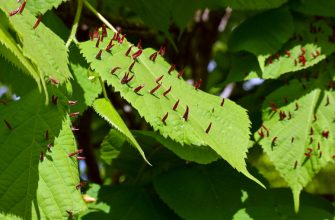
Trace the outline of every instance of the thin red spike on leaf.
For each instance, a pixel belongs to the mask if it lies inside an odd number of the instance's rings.
[[[128,72],[132,72],[132,70],[136,62],[135,59],[131,64],[128,69],[130,71]]]
[[[132,44],[128,49],[125,54],[125,56],[128,56],[133,46]]]
[[[172,87],[170,86],[163,94],[163,96],[165,96],[171,91]]]
[[[293,143],[295,138],[293,136],[291,139],[291,143]]]
[[[169,114],[168,112],[163,116],[162,121],[165,125],[165,122]]]
[[[162,75],[154,80],[156,81],[154,82],[159,83],[160,79],[161,81],[164,76],[165,75],[163,75]]]
[[[42,15],[39,15],[33,27],[33,29],[36,29],[40,23],[42,19]]]
[[[126,72],[121,80],[121,84],[126,84],[129,77],[129,72]]]
[[[95,58],[99,60],[101,60],[102,49],[101,48]]]
[[[122,69],[120,67],[116,67],[111,70],[111,74],[113,74],[117,71],[115,70]]]
[[[100,37],[99,35],[95,46],[98,48],[100,43],[101,38]]]
[[[158,52],[154,52],[154,53],[150,55],[149,59],[153,61],[155,61],[157,57]]]
[[[140,49],[132,55],[132,58],[135,59],[138,57],[142,54],[142,50]]]
[[[9,13],[9,16],[13,16],[17,14],[20,10],[21,7],[19,7],[13,11]]]
[[[162,83],[159,83],[158,85],[153,88],[150,92],[150,94],[152,94],[156,91],[161,87]]]
[[[135,94],[136,93],[140,91],[145,85],[146,84],[142,84],[140,85],[134,89]]]
[[[50,82],[54,85],[58,85],[59,83],[59,82],[55,77],[51,76],[49,78]]]
[[[186,109],[184,113],[183,117],[185,120],[186,122],[188,120],[189,110],[189,108],[187,104]]]
[[[180,100],[178,99],[174,105],[173,108],[174,112],[177,108]]]
[[[168,71],[169,75],[175,68],[175,64],[171,64],[171,65]]]
[[[205,131],[207,134],[208,134],[211,128],[212,124],[212,122],[210,122],[210,123]]]
[[[142,42],[141,38],[138,42],[137,47],[138,49],[142,49]]]
[[[198,90],[200,87],[203,81],[201,78],[198,82],[197,81],[194,87],[195,87],[195,90]]]
[[[184,67],[183,69],[178,72],[178,78],[182,77],[185,71]]]
[[[322,131],[322,135],[323,137],[328,139],[329,135],[329,131]]]
[[[166,51],[166,47],[165,46],[161,46],[158,52],[158,54],[161,54],[159,55],[164,56]]]
[[[68,103],[68,105],[72,106],[77,104],[78,101],[69,100]]]
[[[294,169],[296,169],[298,164],[298,161],[295,161],[294,165]]]
[[[71,117],[75,117],[79,115],[81,113],[79,112],[72,112],[74,113],[69,113],[70,118]]]

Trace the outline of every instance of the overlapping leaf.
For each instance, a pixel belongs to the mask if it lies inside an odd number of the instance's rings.
[[[69,119],[65,117],[65,113],[56,106],[52,105],[46,106],[43,97],[35,88],[23,96],[21,96],[19,101],[0,106],[0,118],[1,122],[0,131],[0,150],[2,157],[0,164],[0,211],[1,215],[8,217],[13,215],[20,219],[59,219],[68,217],[67,209],[75,214],[85,209],[80,193],[76,190],[76,186],[79,182],[77,163],[76,159],[67,157],[68,153],[75,151],[76,147],[76,143],[70,127],[70,123]],[[47,150],[48,144],[52,144],[51,152]]]
[[[242,219],[254,220],[277,219],[326,219],[331,218],[334,209],[328,201],[319,198],[315,196],[307,195],[302,195],[302,205],[299,213],[295,214],[290,202],[289,194],[289,190],[283,189],[273,189],[265,190],[250,184],[235,173],[231,174],[231,169],[218,163],[214,163],[206,166],[190,166],[183,168],[170,171],[156,178],[154,182],[154,186],[161,199],[180,216],[184,219],[193,220],[212,219],[210,220],[233,219],[239,220]]]
[[[116,129],[125,136],[130,143],[136,148],[144,159],[145,160],[149,163],[146,158],[143,151],[140,146],[136,140],[133,136],[123,120],[114,107],[111,102],[105,99],[106,98],[102,98],[100,99],[96,99],[93,104],[93,107],[97,113],[107,121]]]
[[[27,3],[27,8],[33,15],[43,14],[47,11],[53,9],[51,8],[56,8],[61,4],[67,0],[28,0]]]
[[[223,104],[221,98],[208,94],[196,89],[181,79],[177,78],[178,72],[175,70],[169,72],[170,66],[159,54],[154,62],[148,58],[156,51],[149,49],[143,50],[141,55],[134,60],[132,57],[140,48],[133,47],[128,57],[125,55],[131,44],[125,41],[120,44],[114,41],[115,46],[108,53],[105,49],[113,36],[113,32],[108,31],[108,37],[96,47],[96,41],[88,41],[81,44],[80,47],[84,56],[91,65],[92,68],[101,75],[102,79],[112,86],[135,108],[139,111],[140,115],[165,137],[169,137],[178,142],[183,144],[208,145],[235,168],[250,178],[256,181],[247,171],[244,160],[246,156],[248,142],[249,124],[249,120],[245,110],[229,100],[225,100]],[[129,77],[135,76],[129,83],[121,83],[122,80],[129,71]],[[143,84],[144,88],[137,92],[133,90]],[[101,58],[96,58],[101,49]],[[159,83],[157,79],[163,75],[163,77]],[[174,110],[172,109],[178,101],[178,105]],[[130,67],[134,61],[134,67]],[[157,90],[152,92],[156,86]],[[163,95],[164,91],[168,94]],[[111,73],[114,68],[115,72]],[[166,116],[165,121],[162,119]],[[121,68],[116,70],[117,67]],[[170,92],[167,91],[171,88]]]
[[[334,136],[335,128],[333,111],[335,102],[334,101],[335,93],[331,90],[327,90],[328,81],[327,74],[323,73],[322,78],[317,80],[313,83],[304,82],[300,83],[295,80],[277,90],[268,96],[263,107],[263,116],[264,126],[255,134],[267,155],[281,175],[292,189],[295,201],[295,208],[298,209],[300,192],[312,179],[319,170],[326,165],[329,161],[333,161],[333,156],[335,152],[334,146]]]
[[[8,1],[2,0],[0,3],[0,8],[8,18],[12,29],[14,29],[17,34],[20,41],[17,43],[22,45],[22,54],[29,59],[37,67],[40,77],[45,80],[52,76],[61,83],[64,82],[72,76],[68,68],[67,50],[63,41],[55,34],[41,23],[36,29],[32,29],[37,19],[27,10],[24,10],[22,14],[17,14],[13,16],[9,16],[9,13],[19,7],[19,4],[14,1]]]

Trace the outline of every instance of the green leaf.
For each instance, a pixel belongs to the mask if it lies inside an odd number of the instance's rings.
[[[68,216],[66,210],[70,210],[75,214],[85,210],[85,206],[81,199],[80,191],[76,190],[76,186],[79,182],[78,169],[77,161],[73,158],[69,158],[67,154],[76,150],[76,142],[70,127],[70,122],[68,118],[65,118],[65,113],[57,106],[52,105],[46,106],[43,98],[37,89],[33,89],[22,97],[17,101],[0,106],[0,120],[3,126],[0,126],[0,151],[3,157],[0,163],[0,213],[7,217],[14,215],[20,219],[62,219]],[[51,152],[47,150],[47,145],[50,143],[54,145]],[[40,162],[41,152],[45,155],[44,160]],[[46,131],[48,131],[49,140],[46,140]],[[5,119],[11,129],[6,126]]]
[[[18,14],[14,16],[9,16],[9,13],[17,8],[18,4],[13,1],[8,1],[0,0],[0,9],[6,14],[13,29],[16,31],[21,42],[23,55],[32,61],[34,65],[36,65],[41,77],[47,81],[49,77],[53,77],[61,83],[65,82],[68,79],[72,77],[68,67],[68,56],[64,41],[62,40],[55,34],[41,23],[36,29],[32,29],[37,19],[27,10],[23,11],[22,15]]]
[[[109,101],[104,98],[100,98],[102,99],[96,99],[93,104],[93,107],[98,114],[102,117],[108,122],[116,129],[126,137],[129,142],[130,143],[137,149],[145,161],[149,164],[150,164],[148,160],[146,158],[143,151],[138,143],[131,133],[127,126],[110,101]]]
[[[335,15],[333,10],[335,6],[335,1],[321,0],[316,1],[312,0],[299,0],[297,1],[291,1],[290,4],[291,8],[296,11],[309,15],[320,16],[330,17],[334,17]]]
[[[225,164],[215,162],[205,166],[189,166],[182,168],[172,170],[156,178],[154,182],[155,189],[163,201],[181,217],[188,220],[198,220],[209,219],[213,220],[230,219],[253,219],[257,220],[276,219],[331,219],[333,214],[334,209],[330,202],[314,196],[303,194],[302,199],[302,205],[299,214],[295,214],[291,204],[290,194],[289,190],[283,189],[271,189],[265,190],[260,188],[249,182],[244,181],[243,177],[234,172]]]
[[[94,70],[100,74],[102,79],[115,88],[132,106],[138,110],[140,115],[165,137],[169,137],[178,143],[201,146],[209,146],[232,165],[236,169],[255,181],[259,182],[247,171],[245,161],[249,138],[249,120],[245,110],[230,100],[226,99],[223,106],[221,106],[221,98],[195,89],[183,80],[176,77],[178,72],[175,70],[168,73],[170,66],[159,54],[155,61],[150,60],[149,56],[155,52],[153,49],[145,49],[141,55],[136,59],[135,64],[130,72],[130,76],[134,76],[133,80],[127,84],[123,84],[120,82],[134,60],[130,57],[125,55],[130,45],[126,40],[121,44],[114,42],[111,54],[104,50],[110,41],[106,39],[96,48],[96,42],[89,41],[79,44],[84,56]],[[153,94],[149,92],[158,85],[156,79],[163,75],[161,87]],[[145,84],[144,88],[137,93],[133,91],[137,86]],[[101,60],[95,58],[101,48],[102,53]],[[183,117],[188,106],[189,110],[187,121]],[[165,96],[162,94],[171,87],[171,92]],[[172,108],[179,99],[179,104],[175,111]],[[168,113],[168,117],[164,123],[161,119]],[[111,70],[117,67],[121,67],[112,74]],[[129,55],[133,55],[138,49],[133,49]],[[205,132],[208,127],[212,123],[209,133]],[[108,37],[113,36],[113,32],[108,31]]]
[[[141,188],[126,186],[101,186],[92,184],[90,189],[88,190],[87,195],[97,199],[97,201],[89,205],[90,209],[87,213],[83,215],[79,218],[83,220],[90,219],[100,219],[102,220],[113,219],[134,220],[132,219],[142,220],[157,219],[161,220],[176,219],[180,219],[172,213],[164,206],[161,203],[158,199],[152,196]]]
[[[118,131],[114,129],[111,129],[108,135],[106,136],[101,144],[100,155],[101,155],[101,159],[106,163],[110,165],[112,165],[112,161],[118,157],[122,148],[126,141],[126,138]]]
[[[8,22],[9,21],[4,18],[4,14],[1,10],[0,13],[0,17],[1,15],[0,22],[0,55],[6,59],[11,62],[18,68],[23,71],[27,74],[32,76],[37,83],[40,89],[41,83],[42,83],[45,87],[43,78],[42,77],[32,64],[22,53],[22,52],[17,43],[10,33],[11,29],[9,26]]]
[[[43,14],[47,11],[53,8],[56,8],[61,4],[67,0],[29,0],[28,2],[27,0],[26,8],[34,15]]]
[[[219,155],[215,153],[212,149],[206,146],[182,145],[160,135],[156,132],[148,131],[136,131],[135,134],[136,136],[139,135],[147,136],[153,138],[165,147],[173,152],[178,156],[183,159],[188,161],[192,161],[196,162],[200,164],[207,164],[217,160],[219,157]]]
[[[300,70],[306,69],[316,64],[325,59],[327,55],[332,54],[335,50],[335,44],[329,41],[329,37],[332,33],[332,28],[323,20],[307,22],[301,19],[296,19],[294,22],[295,28],[295,32],[290,40],[284,44],[282,48],[277,48],[277,52],[273,54],[268,54],[258,55],[257,58],[251,54],[247,53],[240,53],[233,56],[231,68],[226,82],[247,80],[252,78],[275,79],[286,73],[299,71]],[[306,63],[301,62],[299,58],[302,54],[306,60]],[[311,28],[312,27],[316,30],[311,32]],[[239,64],[243,62],[243,66]]]
[[[276,8],[288,1],[286,0],[271,0],[273,1],[265,0],[259,0],[255,1],[251,0],[222,0],[223,4],[224,4],[236,10],[256,10],[267,9]]]
[[[274,10],[266,11],[255,16],[247,20],[234,29],[233,33],[231,35],[228,43],[231,50],[234,51],[239,51],[243,50],[248,51],[256,55],[264,54],[272,54],[276,52],[290,38],[293,33],[294,29],[293,20],[291,15],[289,11],[285,9],[278,9]]]
[[[334,103],[335,96],[334,92],[325,90],[328,83],[327,73],[323,72],[322,78],[317,80],[312,84],[308,82],[302,82],[302,84],[295,80],[273,92],[266,98],[263,110],[263,119],[265,127],[269,130],[268,134],[264,127],[260,128],[259,132],[263,132],[265,137],[259,140],[259,142],[271,161],[293,191],[295,202],[295,208],[298,209],[300,192],[312,179],[319,171],[323,167],[330,161],[332,161],[334,139],[333,135],[335,131],[332,114],[335,102]],[[274,105],[279,109],[274,113],[269,106]],[[280,119],[279,112],[283,112],[287,117]],[[329,132],[329,137],[322,133]],[[255,135],[258,139],[260,135],[256,133]],[[326,103],[329,98],[329,104]],[[306,90],[302,89],[307,86]]]
[[[89,77],[88,65],[85,60],[80,53],[78,47],[72,47],[70,53],[70,68],[74,78],[71,82],[73,86],[72,100],[78,101],[76,105],[72,106],[71,109],[74,112],[83,112],[87,107],[92,106],[94,101],[102,91],[101,85],[98,80],[90,80]]]

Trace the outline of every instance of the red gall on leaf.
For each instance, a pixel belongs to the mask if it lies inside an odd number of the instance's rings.
[[[121,84],[126,84],[127,81],[129,77],[129,72],[126,72],[121,80]]]
[[[74,101],[70,100],[68,101],[68,105],[72,106],[76,105],[78,101]]]
[[[111,52],[111,49],[114,45],[112,39],[109,44],[107,46],[105,50],[108,52]]]
[[[128,69],[130,71],[128,72],[132,72],[132,70],[136,62],[135,59],[131,64]]]
[[[81,154],[83,151],[83,149],[79,149],[74,152],[68,154],[68,157],[72,157],[76,155]]]
[[[163,96],[165,96],[171,91],[172,87],[170,86],[163,94]]]
[[[116,67],[112,69],[111,72],[112,76],[116,71],[116,70],[121,69],[120,67]]]
[[[288,58],[289,58],[291,54],[289,50],[286,50],[286,54]]]
[[[76,117],[81,113],[79,112],[75,112],[73,113],[69,113],[69,116],[72,117]]]
[[[311,156],[311,154],[309,153],[304,153],[304,155],[308,158],[312,157]]]
[[[150,94],[154,94],[155,90],[156,91],[161,87],[162,83],[159,83],[158,85],[153,88],[150,92]]]
[[[101,60],[102,49],[101,48],[95,58],[99,60]]]
[[[178,78],[182,77],[185,71],[185,69],[183,69],[179,71],[178,74]]]
[[[212,124],[212,122],[210,122],[210,123],[205,131],[207,134],[208,134],[211,128]]]
[[[175,64],[171,64],[171,65],[168,71],[169,75],[175,68]]]
[[[138,42],[137,47],[138,49],[142,49],[142,42],[141,38]]]
[[[259,135],[261,139],[264,138],[264,134],[262,129],[261,128],[258,132]]]
[[[142,50],[140,49],[132,55],[132,58],[135,59],[138,57],[142,54]]]
[[[166,51],[166,47],[165,46],[161,46],[158,52],[158,54],[159,54],[163,57],[164,56]]]
[[[178,99],[174,105],[173,108],[173,109],[175,112],[177,108],[179,104],[179,102],[180,100]]]
[[[133,46],[130,46],[127,51],[126,50],[125,56],[128,56]]]
[[[59,82],[55,77],[51,76],[49,78],[50,82],[54,85],[58,85],[59,83]]]
[[[314,150],[311,148],[307,148],[307,149],[309,152],[310,153]]]
[[[33,29],[36,29],[40,23],[42,19],[42,15],[39,15],[33,27]]]
[[[107,37],[107,28],[105,24],[103,22],[102,27],[102,37]]]
[[[13,11],[9,13],[9,16],[13,16],[17,14],[20,10],[21,7],[19,7]]]
[[[322,136],[327,139],[328,139],[329,135],[329,131],[322,131]]]
[[[198,90],[200,87],[203,81],[201,78],[197,83],[196,81],[194,88],[195,86],[195,90]]]
[[[136,93],[140,91],[145,85],[146,84],[142,84],[140,85],[134,89],[135,94]]]
[[[154,80],[156,81],[154,82],[159,83],[161,81],[164,76],[165,75],[162,75]]]
[[[149,59],[153,61],[155,61],[157,57],[158,52],[154,52],[154,53],[150,55]]]
[[[98,36],[98,38],[95,46],[97,47],[95,48],[98,48],[101,40],[100,36]]]
[[[189,112],[189,108],[190,107],[186,106],[186,109],[183,116],[184,120],[187,121],[188,120]]]
[[[165,122],[169,114],[168,112],[163,116],[162,121],[165,125],[167,123]]]

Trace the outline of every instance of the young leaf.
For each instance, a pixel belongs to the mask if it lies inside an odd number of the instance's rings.
[[[129,130],[127,126],[112,104],[107,100],[104,98],[94,100],[93,107],[97,113],[107,121],[116,129],[125,136],[130,143],[137,149],[145,161],[149,164],[150,164],[148,160],[146,158],[143,151],[138,143]]]
[[[334,150],[332,147],[334,144],[334,136],[335,128],[332,113],[335,106],[334,98],[335,96],[334,92],[325,90],[327,83],[326,77],[321,80],[317,80],[315,84],[309,86],[308,82],[304,82],[300,83],[295,80],[277,90],[269,95],[265,101],[263,112],[263,118],[264,124],[255,135],[267,155],[281,175],[289,185],[293,192],[295,203],[295,209],[298,210],[299,204],[299,193],[328,162],[333,160]],[[261,137],[263,132],[263,139]]]
[[[150,49],[141,50],[135,47],[131,48],[130,55],[126,55],[131,45],[125,40],[121,44],[113,40],[113,46],[110,52],[105,51],[114,33],[108,30],[109,38],[100,43],[98,49],[96,42],[88,41],[80,44],[80,48],[86,59],[94,70],[99,73],[104,81],[111,85],[135,108],[139,111],[140,115],[165,137],[169,137],[177,142],[182,144],[207,145],[217,152],[220,156],[226,160],[236,169],[255,181],[259,182],[247,171],[245,161],[249,137],[249,120],[245,110],[228,99],[224,101],[219,97],[208,94],[196,89],[177,76],[178,72],[171,67],[159,54],[154,61],[148,58],[157,51]],[[136,91],[139,86],[144,86],[141,90]],[[163,74],[163,78],[158,83],[157,81]],[[131,81],[127,82],[126,80],[132,77],[134,77]],[[97,56],[101,53],[101,57]]]
[[[70,129],[69,119],[65,117],[65,113],[56,106],[52,105],[46,106],[43,98],[36,88],[20,97],[20,100],[9,103],[6,105],[0,105],[0,120],[2,123],[0,127],[0,152],[3,156],[0,162],[0,207],[1,213],[7,217],[14,215],[22,219],[59,219],[66,218],[68,214],[65,210],[70,210],[75,214],[86,209],[81,199],[80,192],[74,188],[79,181],[77,165],[77,161],[73,158],[68,158],[67,153],[72,152],[76,149],[76,145],[74,137]],[[48,150],[48,144],[52,144],[51,151]]]

